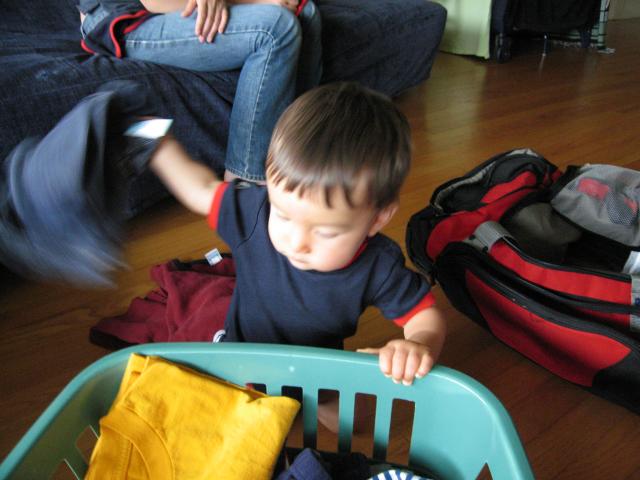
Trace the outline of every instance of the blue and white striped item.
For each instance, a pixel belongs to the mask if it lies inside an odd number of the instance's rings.
[[[410,472],[396,469],[392,469],[380,473],[370,478],[370,480],[433,480],[428,478],[416,475]]]

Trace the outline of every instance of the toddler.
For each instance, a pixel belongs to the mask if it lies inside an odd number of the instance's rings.
[[[223,183],[205,166],[192,160],[175,140],[166,136],[151,160],[151,167],[175,196],[191,210],[208,216],[209,223],[232,250],[236,266],[237,281],[224,329],[223,341],[240,341],[290,344],[342,348],[344,339],[355,333],[359,317],[367,306],[374,305],[388,318],[403,328],[405,338],[391,340],[381,348],[361,350],[379,355],[380,370],[396,382],[407,385],[427,374],[439,355],[445,338],[445,320],[435,305],[429,284],[417,273],[407,268],[400,246],[380,232],[397,211],[399,191],[409,170],[411,152],[409,127],[405,118],[387,97],[354,83],[334,83],[309,91],[291,104],[277,122],[266,159],[266,187],[239,181]]]

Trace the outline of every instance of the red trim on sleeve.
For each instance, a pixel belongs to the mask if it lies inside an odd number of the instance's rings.
[[[419,301],[417,305],[412,308],[409,312],[402,316],[393,320],[398,326],[403,327],[419,312],[427,309],[435,305],[435,298],[432,292],[430,291]]]
[[[219,213],[223,197],[226,190],[231,184],[227,182],[222,182],[217,188],[214,194],[210,210],[207,219],[209,225],[213,230],[217,230],[218,221]]]

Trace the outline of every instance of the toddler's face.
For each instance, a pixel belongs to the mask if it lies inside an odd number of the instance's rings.
[[[281,184],[274,185],[267,181],[269,196],[271,207],[268,228],[270,239],[275,249],[287,258],[294,267],[303,270],[314,270],[324,272],[340,269],[349,264],[366,238],[375,235],[388,221],[395,211],[395,205],[379,211],[368,206],[350,207],[341,192],[334,192],[331,199],[331,208],[325,204],[323,193],[315,191],[305,192],[305,196],[299,196],[298,191],[290,192],[285,191]],[[360,195],[355,192],[354,202],[357,206]]]

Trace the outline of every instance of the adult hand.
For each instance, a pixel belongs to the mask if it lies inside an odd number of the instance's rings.
[[[187,4],[182,12],[182,17],[187,17],[191,15],[197,7],[197,15],[195,29],[195,33],[201,41],[211,43],[217,33],[224,33],[228,19],[228,8],[225,0],[187,0]]]

